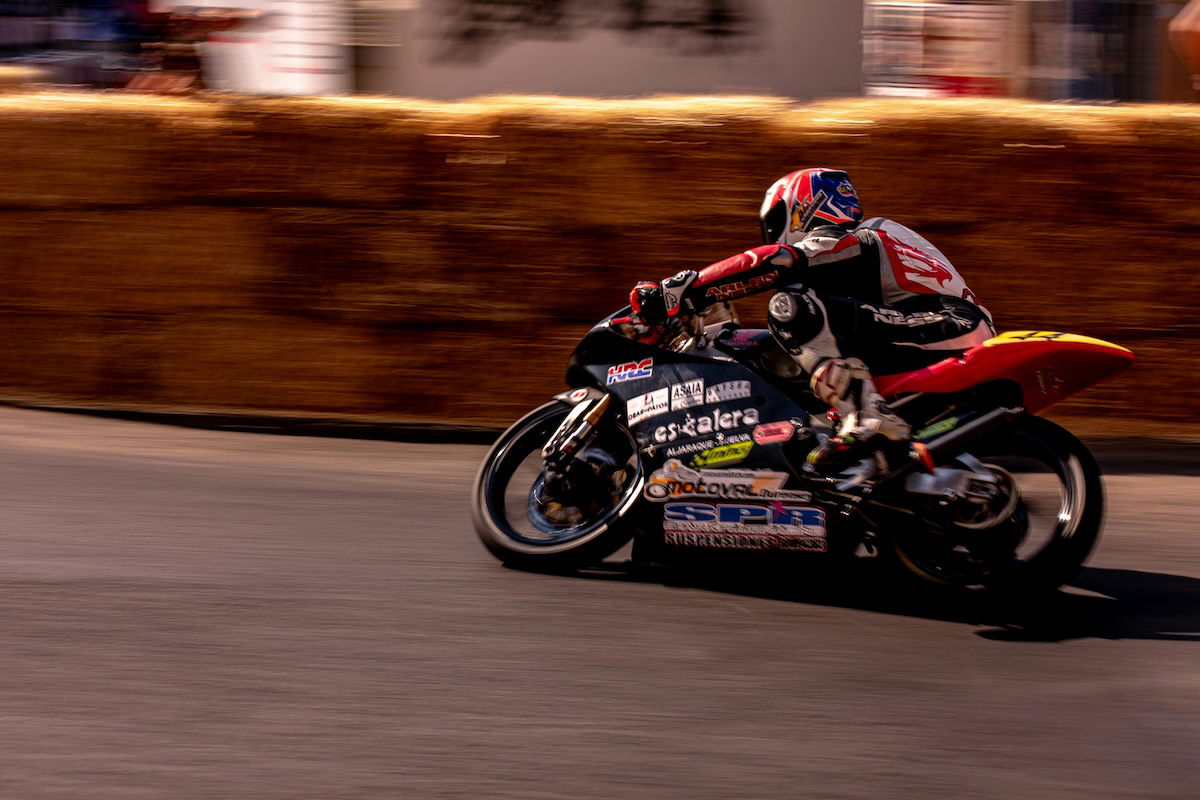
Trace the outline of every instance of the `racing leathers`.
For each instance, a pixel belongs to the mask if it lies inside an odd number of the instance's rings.
[[[844,466],[843,456],[857,455],[868,442],[908,442],[909,426],[888,408],[876,389],[871,375],[911,371],[955,355],[994,336],[993,321],[947,258],[937,248],[909,228],[885,218],[873,218],[853,228],[835,226],[817,227],[794,246],[774,244],[757,247],[713,264],[698,272],[686,270],[660,282],[662,301],[667,318],[772,289],[778,291],[768,304],[769,327],[777,340],[809,375],[813,393],[839,414],[839,434],[810,453],[809,462],[819,468]],[[634,287],[634,312],[639,314],[638,287]]]

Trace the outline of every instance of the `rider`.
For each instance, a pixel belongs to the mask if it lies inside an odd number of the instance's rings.
[[[640,282],[632,289],[630,300],[634,315],[651,330],[662,333],[679,314],[700,312],[709,305],[775,289],[767,309],[771,333],[810,377],[812,392],[841,418],[836,435],[809,453],[808,461],[817,470],[835,472],[873,452],[894,451],[910,442],[910,427],[885,404],[871,376],[909,371],[955,356],[995,335],[991,319],[946,257],[922,236],[894,221],[878,217],[864,221],[856,190],[843,170],[809,168],[789,173],[768,188],[760,212],[764,244],[699,270],[684,270],[658,283]]]

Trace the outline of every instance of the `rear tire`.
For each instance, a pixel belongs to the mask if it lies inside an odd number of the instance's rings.
[[[581,459],[602,456],[616,464],[609,495],[595,498],[594,506],[576,519],[565,521],[546,514],[534,493],[541,484],[541,449],[572,409],[562,402],[552,402],[532,411],[503,433],[486,457],[476,477],[471,504],[472,521],[482,544],[498,559],[509,566],[538,571],[567,571],[598,562],[629,542],[635,531],[623,518],[640,496],[643,482],[637,450],[627,431],[610,420],[602,421],[595,441],[576,456]]]
[[[1103,525],[1104,503],[1100,469],[1086,447],[1072,434],[1046,419],[1022,416],[1011,425],[970,444],[966,451],[1016,484],[1019,492],[1016,505],[1006,505],[992,522],[980,525],[975,519],[944,531],[908,529],[896,531],[891,541],[898,560],[913,573],[929,582],[964,588],[989,588],[997,591],[1027,593],[1053,589],[1073,579],[1097,543]]]

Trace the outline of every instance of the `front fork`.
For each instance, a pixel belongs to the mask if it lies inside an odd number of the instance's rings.
[[[544,478],[534,498],[540,506],[557,503],[585,504],[603,494],[605,468],[611,471],[614,465],[590,463],[578,457],[595,439],[598,425],[610,407],[611,395],[592,389],[580,389],[558,396],[560,400],[577,404],[543,446],[541,453],[545,463]]]
[[[594,438],[596,426],[608,409],[611,402],[611,394],[600,394],[599,397],[589,398],[582,401],[570,412],[542,449],[542,455],[549,469],[556,471],[562,470]]]

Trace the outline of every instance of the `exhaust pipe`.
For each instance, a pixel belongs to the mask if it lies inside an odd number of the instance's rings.
[[[916,471],[934,474],[939,460],[956,453],[971,441],[992,431],[1024,413],[1023,407],[1011,408],[1001,407],[988,412],[962,426],[926,443],[914,442],[909,452],[910,461],[886,475],[878,485],[889,484]],[[854,486],[851,482],[837,485],[843,491]],[[868,485],[862,497],[872,492],[877,486]]]
[[[990,432],[1024,413],[1025,409],[1020,407],[1014,408],[1001,407],[988,412],[980,417],[925,444],[928,453],[935,461],[944,456],[955,453],[968,442]]]

